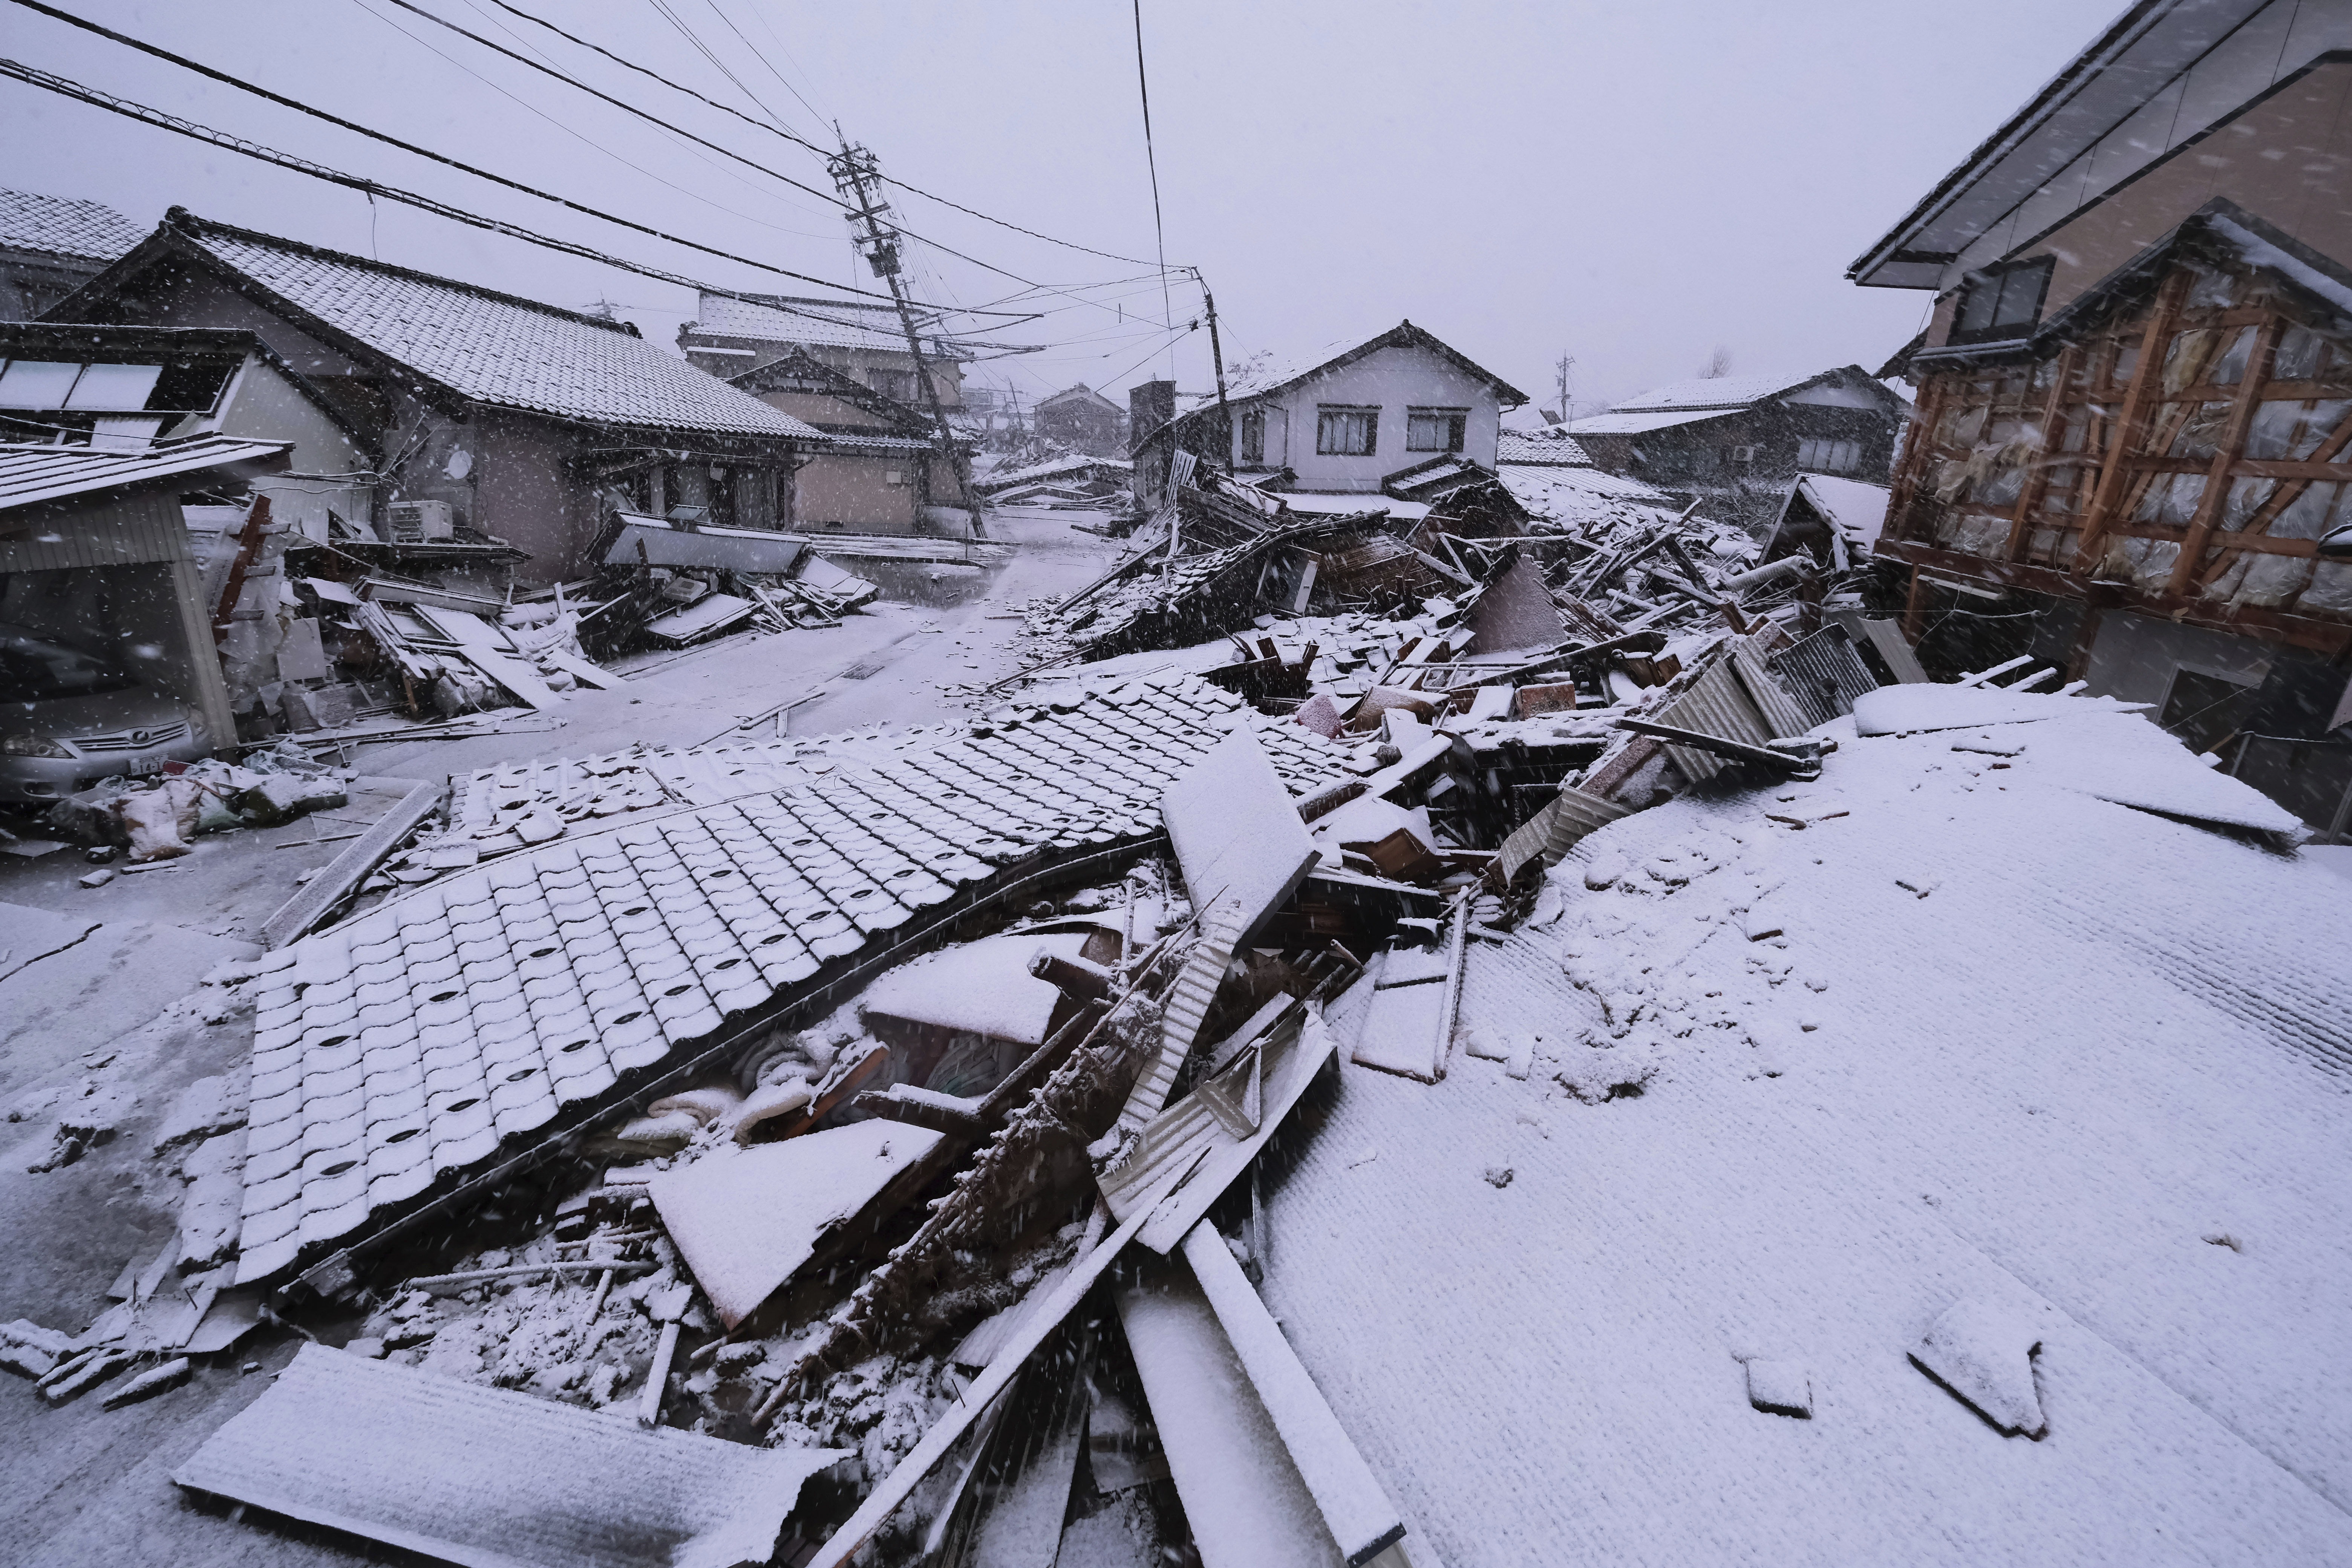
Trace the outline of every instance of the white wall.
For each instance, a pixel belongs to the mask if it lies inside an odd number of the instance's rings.
[[[1408,407],[1468,408],[1463,456],[1491,468],[1496,461],[1500,409],[1494,387],[1426,348],[1384,347],[1333,372],[1314,376],[1266,405],[1265,467],[1292,468],[1298,489],[1378,492],[1383,477],[1440,455],[1407,450]],[[1317,454],[1318,407],[1326,405],[1379,407],[1375,454],[1369,457],[1324,456]],[[1239,462],[1240,406],[1234,420],[1234,460]]]
[[[330,509],[348,522],[370,522],[373,488],[366,483],[341,483],[301,476],[342,475],[372,468],[372,462],[347,434],[277,369],[256,356],[249,356],[224,396],[220,412],[207,422],[184,422],[177,436],[207,425],[222,435],[251,439],[294,442],[289,476],[257,479],[252,488],[270,498],[273,521],[294,524],[310,539],[324,541],[329,536],[326,514]]]

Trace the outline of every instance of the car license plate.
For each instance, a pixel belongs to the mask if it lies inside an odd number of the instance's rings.
[[[132,758],[127,770],[129,776],[141,777],[157,774],[163,771],[163,760],[159,757]]]

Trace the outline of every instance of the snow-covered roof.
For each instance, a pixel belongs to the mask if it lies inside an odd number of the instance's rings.
[[[120,451],[92,445],[0,444],[0,510],[226,468],[257,474],[283,468],[292,444],[206,437]]]
[[[146,234],[112,208],[92,200],[57,197],[0,187],[0,248],[107,264],[129,252]]]
[[[1090,474],[1098,471],[1118,474],[1131,474],[1133,465],[1129,460],[1078,454],[1018,468],[990,472],[977,479],[974,486],[983,494],[1057,478]]]
[[[1451,1071],[1434,1086],[1349,1066],[1269,1193],[1265,1303],[1412,1531],[1439,1561],[1507,1568],[1561,1562],[2298,1563],[2352,1561],[2352,1359],[2340,1354],[2352,1274],[2338,1198],[2352,1176],[2352,1010],[2334,957],[2352,940],[2352,895],[2318,863],[2158,814],[2210,809],[2219,775],[2141,718],[2053,697],[2043,720],[1864,738],[1845,721],[1819,782],[1687,795],[1601,828],[1554,873],[1523,935],[1470,946]],[[1966,1301],[1970,1349],[2038,1403],[2047,1438],[2006,1437],[1911,1361],[1931,1326]],[[1756,1408],[1766,1391],[1810,1404],[1804,1421]],[[1328,1019],[1344,1042],[1358,1014],[1344,1001]],[[1925,705],[1955,688],[1889,688]]]
[[[864,349],[906,354],[907,343],[903,327],[892,307],[856,302],[782,296],[746,297],[706,291],[698,297],[698,320],[688,329],[688,335],[740,338],[761,342]],[[925,353],[945,358],[969,358],[947,340],[928,336],[923,339]]]
[[[1493,385],[1504,407],[1515,407],[1527,403],[1527,396],[1409,320],[1370,339],[1353,342],[1342,339],[1327,344],[1308,357],[1270,358],[1254,371],[1231,374],[1226,384],[1229,401],[1270,395],[1326,372],[1334,371],[1379,350],[1392,347],[1424,347],[1454,363],[1461,370]],[[1216,404],[1214,392],[1184,398],[1192,412]]]
[[[1507,491],[1530,515],[1555,531],[1583,532],[1629,519],[1651,520],[1656,512],[1675,513],[1680,510],[1668,495],[1642,481],[1590,468],[1559,468],[1506,464],[1498,468],[1498,478]]]
[[[467,284],[211,222],[173,207],[156,237],[184,242],[316,324],[471,401],[570,420],[623,426],[752,436],[814,437],[815,429],[646,342],[628,326]]]
[[[1769,396],[1790,391],[1819,379],[1823,373],[1808,373],[1792,375],[1724,376],[1697,378],[1669,384],[1618,404],[1612,412],[1661,411],[1744,408]]]
[[[1553,426],[1531,432],[1503,430],[1498,434],[1497,464],[1514,464],[1560,466],[1591,466],[1591,457],[1563,426]]]
[[[1831,476],[1809,474],[1801,476],[1791,485],[1792,492],[1801,489],[1815,510],[1834,526],[1851,549],[1866,551],[1882,531],[1891,497],[1890,487]]]
[[[1304,515],[1343,516],[1379,511],[1387,513],[1392,519],[1417,522],[1428,517],[1430,503],[1400,500],[1377,492],[1325,492],[1284,490],[1277,497],[1289,511]]]
[[[1248,710],[1241,700],[1191,676],[1166,676],[1075,694],[1050,706],[1023,706],[956,739],[863,762],[844,759],[816,779],[594,831],[583,822],[554,841],[438,881],[271,954],[258,982],[238,1279],[267,1280],[491,1164],[501,1148],[532,1143],[600,1115],[723,1040],[748,1013],[820,984],[865,976],[916,940],[1042,854],[1087,854],[1159,832],[1160,794]],[[1293,793],[1308,793],[1341,776],[1345,752],[1297,725],[1264,722],[1264,745]]]
[[[1723,417],[1738,409],[1715,409],[1693,412],[1684,411],[1612,412],[1579,419],[1568,428],[1576,436],[1636,435],[1658,429],[1695,424]]]

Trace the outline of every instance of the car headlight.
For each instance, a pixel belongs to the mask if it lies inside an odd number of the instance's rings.
[[[0,742],[0,753],[10,756],[70,759],[73,754],[56,740],[45,735],[30,733],[9,734]]]
[[[188,721],[188,735],[196,744],[203,745],[209,743],[209,731],[201,716],[191,711]]]

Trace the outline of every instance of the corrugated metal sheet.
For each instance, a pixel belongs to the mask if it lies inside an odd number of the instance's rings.
[[[1761,713],[1732,670],[1730,658],[1719,658],[1681,695],[1652,716],[1657,722],[1762,746],[1774,738]],[[1709,778],[1727,765],[1724,759],[1692,749],[1670,744],[1664,749],[1677,768],[1695,782]]]
[[[689,532],[677,529],[659,520],[630,518],[625,515],[622,530],[603,561],[607,565],[715,568],[751,574],[786,574],[798,561],[806,545],[795,536],[746,530],[702,529]]]
[[[1513,881],[1528,862],[1539,857],[1546,868],[1555,865],[1584,837],[1631,812],[1631,808],[1572,787],[1564,787],[1557,797],[1506,838],[1497,853],[1498,869],[1506,883]]]
[[[1852,711],[1854,700],[1879,684],[1856,650],[1844,627],[1832,624],[1785,650],[1770,662],[1773,672],[1793,699],[1818,725]]]
[[[1772,676],[1757,637],[1733,642],[1728,663],[1774,739],[1802,734],[1815,723]]]
[[[130,451],[102,450],[95,447],[13,443],[0,444],[0,511],[227,466],[250,466],[257,473],[282,468],[292,444],[205,437]]]
[[[22,514],[0,517],[0,574],[177,563],[194,559],[174,491],[152,491],[99,500],[84,505],[61,504],[47,515]]]

